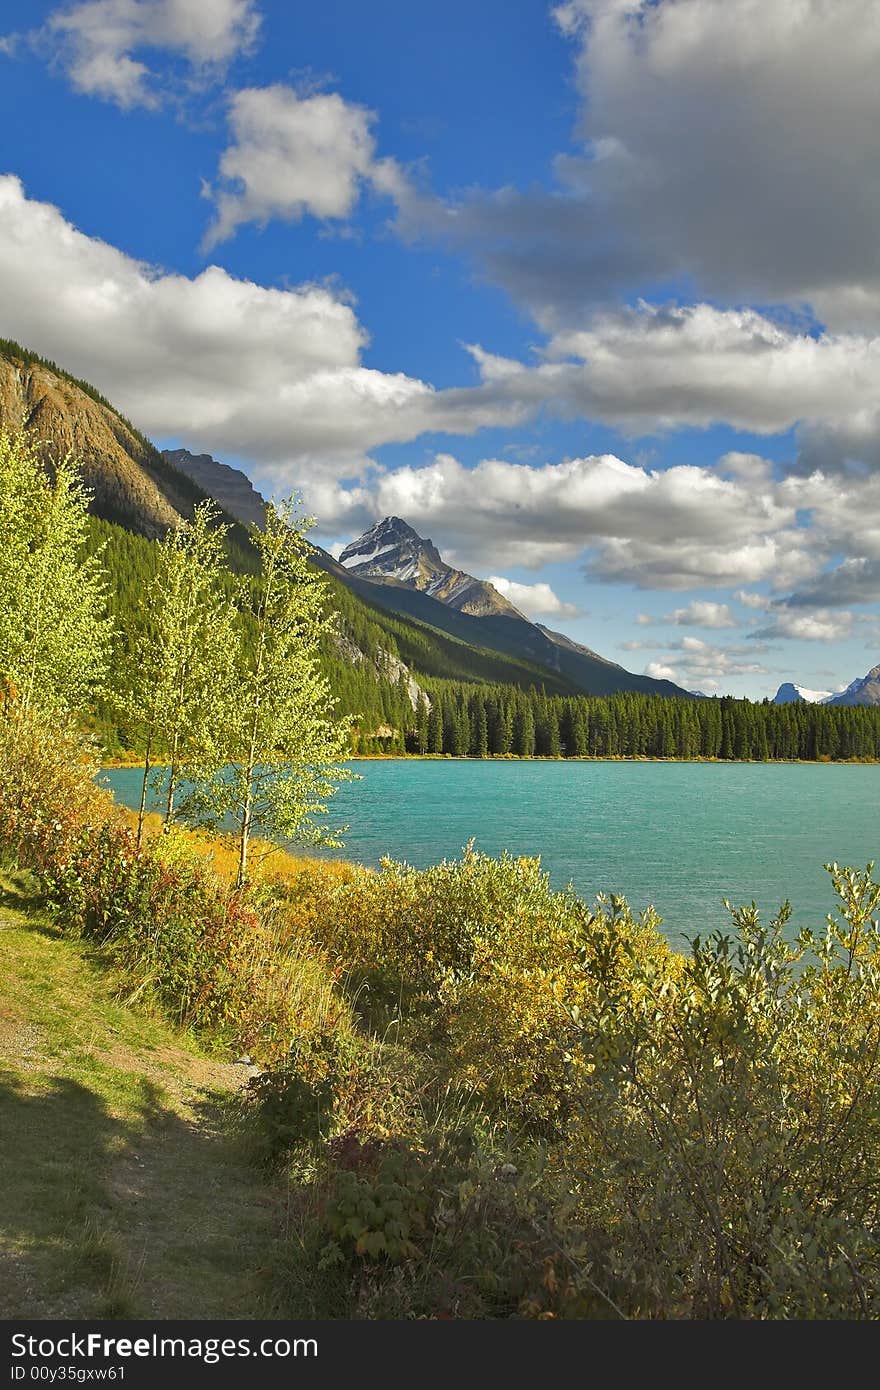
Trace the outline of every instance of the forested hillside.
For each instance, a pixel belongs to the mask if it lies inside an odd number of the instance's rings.
[[[574,695],[563,677],[456,641],[453,637],[378,610],[374,615],[362,599],[329,574],[329,599],[339,616],[339,639],[325,643],[323,662],[343,714],[353,716],[352,752],[466,756],[612,757],[831,760],[880,758],[880,708],[800,704],[778,705],[729,698],[685,700],[629,692],[595,697]],[[103,546],[104,562],[113,579],[107,600],[118,636],[116,659],[119,669],[134,649],[142,619],[137,600],[157,571],[157,545],[116,525],[93,517],[90,523],[90,547]],[[139,750],[138,736],[119,711],[111,689],[95,698],[95,728],[112,754]],[[253,563],[248,549],[231,541],[228,587]]]

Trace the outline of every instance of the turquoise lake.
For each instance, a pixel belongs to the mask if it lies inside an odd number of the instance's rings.
[[[342,856],[372,866],[385,854],[421,867],[457,855],[471,838],[484,852],[539,856],[556,887],[572,884],[587,899],[602,891],[623,894],[637,910],[654,903],[672,940],[726,925],[721,899],[756,903],[770,914],[788,897],[794,905],[794,924],[820,926],[835,902],[823,864],[833,860],[858,867],[880,857],[880,766],[870,765],[719,764],[594,762],[388,760],[353,764],[363,780],[342,787],[333,804],[333,824],[348,824]],[[103,775],[121,803],[137,805],[140,775],[137,769],[114,769]]]

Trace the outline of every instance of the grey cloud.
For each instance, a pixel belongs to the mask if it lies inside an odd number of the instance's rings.
[[[756,5],[753,0],[629,0],[626,5],[584,0],[563,9],[583,22],[567,26],[577,45],[577,78],[582,104],[575,151],[556,160],[556,186],[551,191],[473,190],[447,203],[414,194],[401,206],[401,224],[410,234],[439,235],[471,253],[487,274],[505,287],[549,327],[581,321],[587,308],[649,284],[687,280],[700,292],[735,302],[811,304],[826,322],[858,329],[880,324],[880,154],[874,133],[880,124],[880,13],[874,0],[849,0],[846,5],[780,0]]]

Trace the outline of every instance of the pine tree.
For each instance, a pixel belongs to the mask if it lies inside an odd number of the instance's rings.
[[[439,693],[434,693],[428,719],[428,752],[432,754],[442,754],[444,750],[444,723],[442,703]]]

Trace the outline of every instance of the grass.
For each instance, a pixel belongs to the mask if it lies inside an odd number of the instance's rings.
[[[238,1093],[246,1074],[243,1067],[210,1058],[164,1023],[115,998],[112,977],[96,963],[86,943],[64,937],[37,909],[24,878],[0,877],[0,1317],[65,1318],[103,1317],[242,1318],[265,1315],[273,1263],[286,1221],[287,1193],[258,1175],[238,1134]]]
[[[308,854],[297,855],[273,842],[253,837],[249,848],[249,873],[251,883],[303,888],[308,883],[343,884],[365,871],[362,867],[346,860],[324,859]],[[187,826],[186,843],[196,854],[209,861],[215,873],[227,886],[234,883],[238,873],[239,847],[234,836]],[[144,836],[147,841],[155,839],[163,833],[163,818],[158,812],[147,812],[144,818]],[[132,829],[137,827],[137,812],[119,805],[120,819]],[[180,827],[174,829],[180,834]]]

